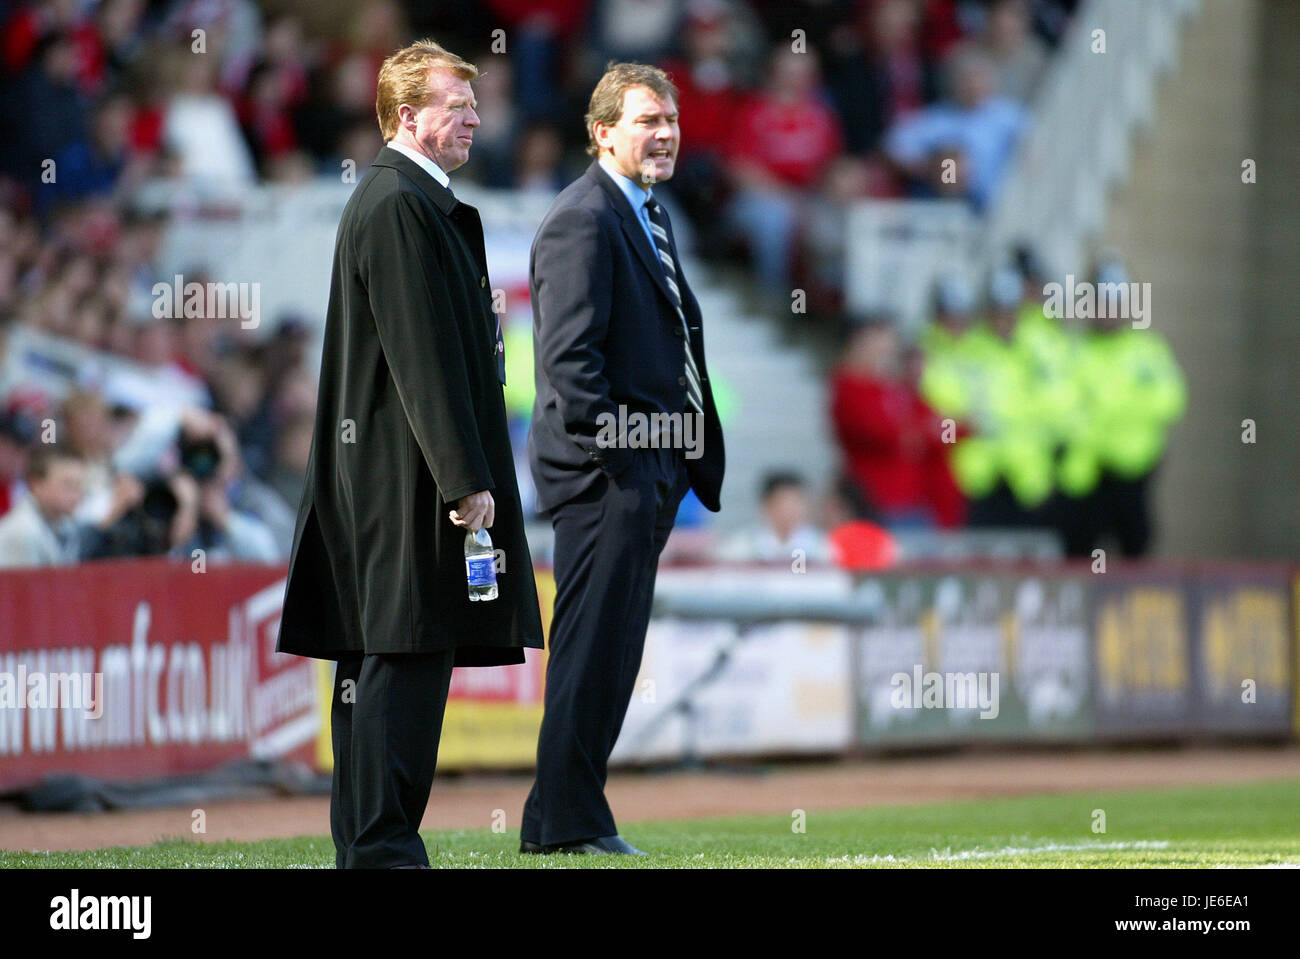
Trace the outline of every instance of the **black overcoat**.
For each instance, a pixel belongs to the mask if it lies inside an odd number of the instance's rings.
[[[345,206],[336,237],[313,444],[296,528],[277,647],[278,651],[333,660],[346,653],[424,653],[456,649],[456,666],[522,663],[524,647],[542,647],[543,633],[503,401],[503,371],[480,217],[409,158],[385,146]],[[495,499],[493,546],[499,550],[497,600],[468,601],[463,531],[447,517],[461,497],[487,488]]]

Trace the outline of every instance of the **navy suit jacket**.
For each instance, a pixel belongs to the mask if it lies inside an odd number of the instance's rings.
[[[530,251],[530,287],[534,324],[536,398],[527,448],[540,509],[550,510],[584,491],[603,471],[612,477],[627,469],[645,451],[601,442],[602,414],[627,414],[681,413],[686,407],[684,332],[657,255],[625,196],[598,163],[592,162],[585,174],[559,194],[544,218]],[[718,512],[725,460],[722,433],[705,361],[701,310],[683,273],[670,228],[682,302],[701,379],[704,404],[704,422],[698,457],[692,451],[685,461],[693,488],[706,509]]]

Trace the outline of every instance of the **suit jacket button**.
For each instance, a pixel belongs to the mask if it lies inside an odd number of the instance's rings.
[[[686,385],[686,378],[683,376],[678,378],[678,384],[683,386]]]
[[[672,329],[675,336],[681,337],[684,336],[684,330],[679,326],[677,326]]]
[[[481,288],[486,288],[487,280],[485,275],[481,277],[480,284]]]

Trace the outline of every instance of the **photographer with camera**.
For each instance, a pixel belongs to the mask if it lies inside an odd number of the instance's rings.
[[[171,554],[178,558],[192,558],[200,548],[209,560],[277,561],[283,557],[269,524],[253,511],[233,500],[243,486],[241,459],[233,431],[223,416],[205,410],[189,409],[181,413],[174,427],[161,430],[148,426],[154,437],[169,437],[165,445],[141,453],[138,449],[124,458],[143,476],[139,503],[107,532],[105,545],[96,557]],[[287,512],[286,505],[272,501],[268,506],[273,516],[277,505]]]

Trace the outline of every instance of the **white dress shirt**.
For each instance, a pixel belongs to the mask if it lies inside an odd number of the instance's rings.
[[[391,140],[386,145],[411,159],[444,187],[450,189],[449,176],[437,164],[428,157],[406,145]]]

